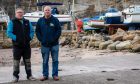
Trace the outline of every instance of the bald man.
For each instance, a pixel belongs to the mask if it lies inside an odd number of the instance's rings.
[[[49,75],[49,66],[48,64],[49,60],[49,56],[51,53],[52,61],[52,76],[55,81],[58,81],[59,80],[58,73],[58,66],[59,62],[58,59],[59,45],[59,41],[58,41],[61,34],[61,27],[58,19],[51,14],[51,7],[47,6],[44,9],[44,16],[39,19],[36,26],[36,34],[38,39],[41,43],[42,47],[41,46],[41,50],[43,61],[43,77],[39,80],[43,81],[48,79]]]
[[[7,32],[7,36],[12,39],[13,47],[13,61],[14,59],[13,63],[14,61],[13,72],[13,82],[18,82],[19,78],[19,75],[18,75],[20,71],[20,61],[21,57],[23,57],[24,65],[25,63],[25,68],[27,76],[27,79],[32,80],[36,80],[34,79],[36,78],[32,77],[31,66],[30,57],[31,59],[31,53],[30,42],[33,38],[34,34],[34,31],[32,26],[30,22],[28,22],[30,21],[23,18],[24,12],[24,10],[20,8],[17,8],[15,12],[15,18],[10,21],[8,25]]]

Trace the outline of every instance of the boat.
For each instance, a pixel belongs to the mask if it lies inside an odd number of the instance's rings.
[[[34,11],[36,12],[26,13],[25,12],[24,18],[29,20],[33,25],[37,25],[36,24],[39,18],[44,16],[44,12],[42,11]],[[72,18],[70,14],[53,14],[54,17],[57,17],[61,24],[62,23],[68,23],[72,22]],[[56,3],[48,2],[45,2],[41,3],[37,3],[37,6],[50,5],[62,5],[62,3]]]
[[[35,11],[37,12],[27,13],[24,15],[24,18],[27,19],[34,25],[37,23],[38,19],[44,16],[44,12],[42,11]],[[52,16],[59,18],[58,19],[61,23],[70,22],[72,21],[71,15],[64,15],[56,14]]]
[[[122,12],[124,16],[124,22],[122,22],[126,24],[133,23],[140,23],[140,5],[132,5],[130,6],[122,11]]]
[[[87,24],[92,27],[99,28],[103,28],[105,23],[104,20],[105,16],[101,15],[103,16],[96,16],[90,20]]]
[[[121,11],[119,11],[115,8],[114,7],[110,7],[107,11],[107,13],[105,13],[105,24],[122,24],[123,22],[122,18],[122,14]]]
[[[6,24],[7,25],[10,19],[8,15],[6,13],[4,9],[0,7],[0,24]]]

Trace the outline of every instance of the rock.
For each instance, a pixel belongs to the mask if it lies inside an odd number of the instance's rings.
[[[100,43],[103,41],[95,41],[94,46],[94,47],[98,48]]]
[[[110,37],[112,39],[110,40],[117,41],[122,41],[123,37],[124,36],[128,34],[123,30],[120,28],[118,28],[117,32],[115,33],[117,34],[115,34]]]
[[[89,36],[83,36],[82,39],[84,42],[85,40],[89,41],[91,37]]]
[[[103,39],[101,40],[107,41],[112,39],[108,36],[107,35],[103,35]]]
[[[72,37],[73,40],[77,41],[77,35],[75,34],[73,34]]]
[[[75,40],[72,40],[72,44],[74,44],[74,46],[78,44],[77,43]]]
[[[132,47],[132,51],[136,52],[140,52],[140,44],[137,44]]]
[[[140,40],[136,40],[138,41],[132,41],[131,45],[132,43],[132,47],[135,45],[140,44]]]
[[[140,38],[140,36],[137,34],[136,34],[133,40],[131,45],[132,51],[137,52],[139,52]]]
[[[140,37],[137,33],[132,41],[132,47],[137,44],[140,44]]]
[[[88,48],[93,47],[94,47],[95,42],[90,41],[88,44]]]
[[[128,34],[130,35],[123,36],[123,41],[129,40],[133,40],[135,36],[135,34]]]
[[[72,39],[71,36],[63,36],[65,37],[61,37],[60,40],[60,44],[62,47],[66,45],[71,45],[73,40],[74,42],[76,41]]]
[[[140,40],[140,35],[136,34],[133,40],[136,41]]]
[[[113,43],[113,41],[111,40],[107,41],[106,41],[99,44],[99,49],[102,49],[100,50],[105,49],[106,49],[109,44]]]
[[[82,42],[81,46],[80,44],[81,48],[87,48],[89,41],[82,41]]]
[[[113,35],[112,37],[111,35],[111,40],[114,41],[122,41],[123,37],[124,36],[117,35]]]
[[[66,37],[62,37],[62,39],[61,37],[59,43],[62,44],[64,44],[66,40]]]
[[[111,50],[116,50],[116,45],[120,43],[120,41],[117,41],[113,43],[108,46],[107,48]]]
[[[31,44],[30,44],[32,48],[35,47],[41,46],[40,42],[36,39],[38,38],[34,38],[31,42]]]
[[[86,49],[88,45],[89,44],[86,43],[82,44],[82,48]]]
[[[11,39],[5,39],[1,46],[3,47],[1,48],[11,48],[12,47],[12,43]]]
[[[81,44],[82,44],[82,39],[81,39],[76,43]]]
[[[103,37],[101,36],[103,35],[98,34],[94,34],[93,39],[92,37],[92,41],[101,41]]]
[[[75,48],[80,48],[80,44],[77,43],[74,47]]]
[[[137,30],[135,33],[139,35],[140,35],[140,30]]]
[[[129,41],[120,42],[120,43],[116,45],[116,49],[119,50],[131,49],[131,41],[127,40]]]
[[[127,35],[127,34],[123,29],[119,28],[118,29],[116,33],[116,35],[118,35],[122,36]]]

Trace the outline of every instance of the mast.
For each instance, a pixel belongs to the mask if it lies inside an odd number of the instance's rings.
[[[102,10],[101,5],[101,4],[100,0],[96,0],[99,1],[97,3],[99,8],[99,12],[101,15],[101,8]]]
[[[124,6],[126,9],[126,0],[124,0]]]
[[[37,11],[39,11],[38,5],[37,7]],[[40,0],[37,0],[37,4],[39,1]]]
[[[74,12],[75,2],[75,0],[73,0],[72,7],[72,12]]]
[[[71,7],[70,8],[71,3],[70,0],[68,0],[68,12],[70,15],[70,11]]]

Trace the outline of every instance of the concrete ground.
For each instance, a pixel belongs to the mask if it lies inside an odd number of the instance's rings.
[[[140,84],[140,54],[136,53],[132,53],[126,52],[122,54],[117,54],[116,52],[115,56],[113,53],[107,53],[111,55],[109,55],[99,53],[103,56],[97,57],[88,56],[83,58],[79,56],[74,58],[71,60],[64,61],[60,61],[60,64],[59,69],[62,69],[62,71],[59,71],[60,79],[61,77],[60,81],[53,81],[51,77],[51,61],[50,64],[50,79],[46,81],[42,82],[38,80],[34,81],[30,81],[26,80],[26,74],[25,76],[24,66],[21,66],[20,81],[19,80],[18,84]],[[0,67],[0,83],[5,84],[13,84],[11,83],[12,79],[12,66],[7,66],[3,67]],[[42,73],[41,63],[37,64],[34,64],[32,65],[33,75],[38,79],[42,76],[41,71]],[[87,54],[89,55],[93,54],[91,53]],[[91,52],[93,52],[92,50]]]

